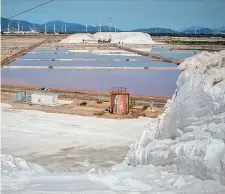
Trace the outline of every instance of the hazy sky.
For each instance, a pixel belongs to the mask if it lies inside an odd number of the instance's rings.
[[[108,19],[111,15],[113,25],[116,23],[117,28],[124,30],[128,30],[132,29],[154,27],[156,26],[174,29],[176,30],[194,25],[215,28],[225,26],[225,0],[56,0],[44,6],[19,16],[13,19],[26,20],[35,23],[41,24],[53,20],[58,20],[77,23],[93,25],[99,24],[101,19],[103,25],[108,25]],[[43,3],[49,0],[2,0],[2,16],[6,18],[42,3]]]

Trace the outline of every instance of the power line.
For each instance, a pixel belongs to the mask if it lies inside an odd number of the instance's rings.
[[[11,19],[17,16],[30,11],[37,8],[49,3],[55,0],[51,0],[49,1],[48,1],[44,3],[41,4],[29,9],[17,14],[10,17],[7,19]]]

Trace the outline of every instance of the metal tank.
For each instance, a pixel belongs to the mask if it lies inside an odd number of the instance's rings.
[[[126,88],[120,87],[114,87],[110,89],[110,113],[113,114],[117,114],[124,115],[129,113],[129,96],[130,94],[128,93]]]

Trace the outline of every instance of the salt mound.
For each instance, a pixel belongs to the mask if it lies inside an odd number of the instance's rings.
[[[194,57],[185,60],[179,67],[184,70],[179,77],[177,83],[177,88],[171,100],[166,103],[164,113],[150,123],[149,129],[145,131],[140,139],[132,145],[128,153],[125,161],[130,165],[145,164],[151,164],[169,172],[185,174],[190,174],[203,180],[212,179],[225,185],[225,94],[225,51],[215,53],[204,52]]]
[[[111,39],[111,43],[115,43],[134,44],[156,44],[152,39],[150,35],[146,33],[138,32],[98,32],[93,35],[91,34],[83,33],[71,35],[61,41],[60,43],[78,43],[89,42],[93,42],[97,43],[98,40],[103,40],[107,41],[110,39]]]
[[[17,158],[12,156],[4,155],[2,153],[1,158],[1,171],[5,174],[16,172],[45,172],[44,168],[36,164],[33,164],[24,160],[20,158]]]
[[[105,32],[98,32],[93,35],[95,38],[96,39],[106,40],[111,39],[111,43],[121,43],[123,42],[125,44],[155,44],[155,42],[154,42],[149,34],[140,32]]]
[[[78,34],[74,34],[69,36],[65,39],[61,40],[60,43],[80,43],[87,42],[91,42],[95,41],[92,35],[93,34],[85,33],[76,33]]]

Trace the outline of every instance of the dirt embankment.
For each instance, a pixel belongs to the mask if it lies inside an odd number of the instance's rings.
[[[74,90],[66,89],[54,88],[50,88],[51,92],[57,93],[74,94],[83,94],[93,96],[103,96],[108,97],[109,95],[109,93],[103,92],[90,91],[84,90]],[[150,100],[165,103],[167,102],[168,98],[164,97],[160,97],[146,96],[137,96],[132,95],[129,97],[135,100]],[[35,90],[40,87],[36,86],[38,87],[32,86],[17,85],[9,84],[1,84],[1,88],[17,89],[19,90],[23,89],[24,90]]]
[[[58,113],[75,115],[86,116],[90,116],[106,118],[115,119],[126,119],[137,118],[141,116],[154,118],[156,117],[163,112],[163,106],[154,106],[152,110],[151,111],[148,107],[138,104],[133,104],[130,108],[130,113],[127,115],[117,115],[111,114],[105,110],[108,109],[110,105],[109,101],[103,100],[97,100],[99,99],[94,100],[90,98],[86,97],[83,97],[79,96],[79,97],[63,95],[59,95],[59,100],[69,101],[71,103],[69,104],[54,107],[42,105],[36,105],[19,102],[12,102],[12,92],[5,91],[1,91],[1,102],[7,103],[12,105],[14,109],[21,110],[19,109],[31,110],[35,110],[47,112],[52,113]]]

